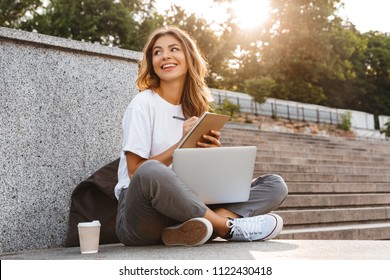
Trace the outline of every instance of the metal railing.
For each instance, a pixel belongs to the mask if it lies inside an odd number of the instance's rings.
[[[217,89],[210,89],[217,106],[222,106],[224,100],[227,99],[231,102],[240,106],[240,111],[244,113],[284,118],[294,120],[305,121],[338,125],[342,120],[342,116],[348,112],[351,112],[351,126],[354,128],[375,130],[374,116],[368,113],[350,110],[338,109],[317,105],[303,103],[272,98],[267,98],[264,103],[258,103],[254,101],[253,97],[247,94]]]

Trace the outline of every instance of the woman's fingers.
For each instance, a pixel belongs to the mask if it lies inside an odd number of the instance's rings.
[[[221,133],[219,131],[211,130],[211,134],[218,140],[220,140],[221,137]]]
[[[221,146],[221,142],[219,141],[220,137],[220,133],[212,133],[214,134],[213,136],[209,135],[203,135],[203,139],[207,141],[203,142],[199,142],[197,143],[198,147],[206,148],[215,147],[219,147]]]
[[[199,118],[195,116],[192,117],[184,121],[183,126],[183,136],[188,133],[188,132],[193,126],[197,121]]]

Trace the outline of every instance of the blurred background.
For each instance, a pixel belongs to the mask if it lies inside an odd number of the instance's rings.
[[[208,84],[210,88],[248,93],[258,102],[263,103],[267,97],[367,112],[375,116],[390,115],[390,21],[385,12],[389,10],[390,4],[385,0],[358,1],[348,0],[225,0],[182,1],[158,0],[147,1],[141,0],[0,0],[0,26],[28,31],[137,51],[141,51],[147,37],[157,27],[175,25],[188,31],[196,40],[210,65]],[[378,129],[378,118],[375,125]]]

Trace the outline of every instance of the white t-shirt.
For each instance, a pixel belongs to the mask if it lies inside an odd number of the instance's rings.
[[[127,188],[130,182],[125,155],[125,151],[129,151],[138,155],[143,158],[147,159],[162,153],[179,141],[182,136],[183,126],[183,121],[178,120],[173,118],[173,116],[183,117],[182,105],[174,105],[166,101],[156,93],[150,90],[146,90],[137,94],[129,104],[122,120],[123,137],[122,148],[118,172],[118,182],[115,188],[115,196],[119,199],[120,192],[123,188]]]

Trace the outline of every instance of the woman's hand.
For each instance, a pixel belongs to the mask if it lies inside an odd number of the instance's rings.
[[[218,131],[211,130],[210,135],[203,135],[203,140],[204,138],[205,142],[197,142],[197,146],[201,148],[208,148],[215,147],[219,147],[221,146],[221,142],[219,141],[221,137],[221,133]]]
[[[185,136],[190,130],[197,121],[199,118],[195,116],[192,117],[184,121],[183,126],[183,136]]]
[[[219,141],[221,137],[221,133],[219,131],[211,130],[209,135],[203,135],[203,141],[201,141],[197,142],[197,146],[201,148],[220,147],[221,145],[220,141]],[[193,126],[199,119],[199,117],[194,116],[184,121],[183,126],[183,136],[187,134]]]

